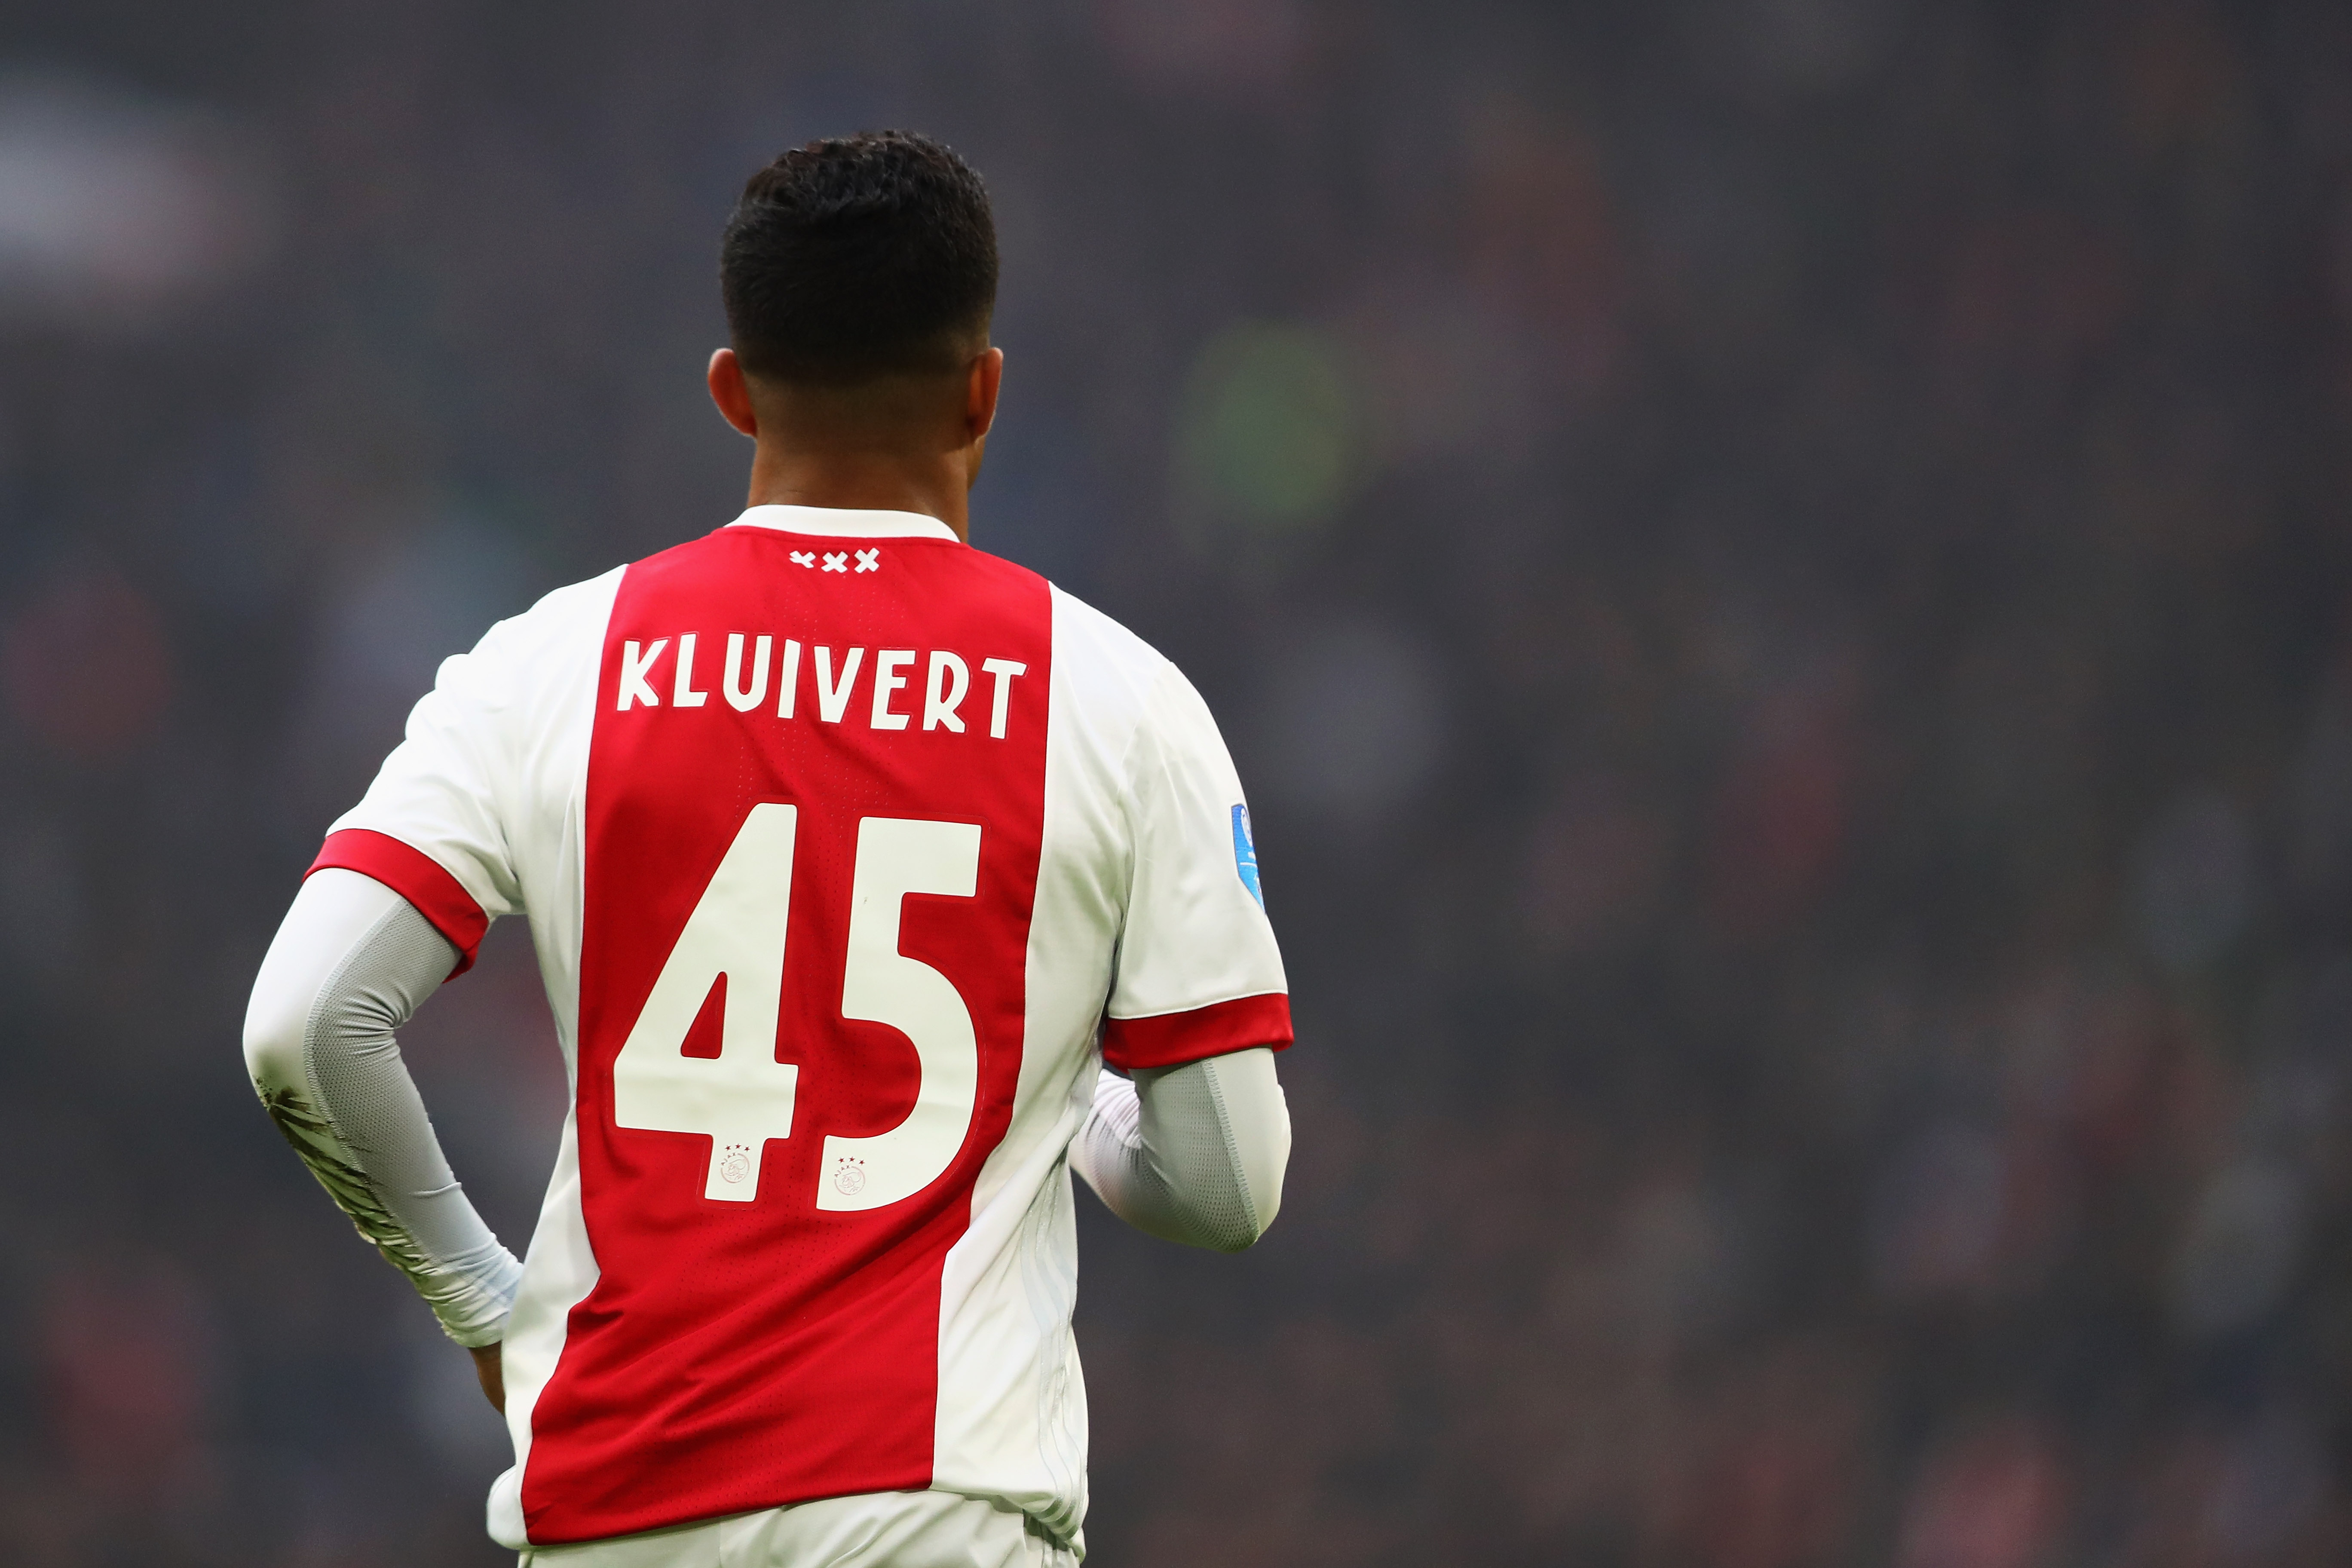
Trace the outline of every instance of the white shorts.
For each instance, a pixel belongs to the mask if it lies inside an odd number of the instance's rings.
[[[1076,1568],[1078,1554],[1043,1533],[1021,1511],[956,1493],[926,1491],[877,1493],[823,1500],[677,1528],[576,1544],[529,1548],[520,1554],[518,1568]]]

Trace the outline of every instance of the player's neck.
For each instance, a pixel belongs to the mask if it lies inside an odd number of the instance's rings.
[[[762,438],[756,448],[749,492],[749,505],[793,505],[835,509],[897,510],[933,517],[947,524],[961,540],[969,540],[968,493],[972,477],[965,451],[918,454],[884,450],[798,450]]]
[[[756,441],[749,496],[750,503],[908,511],[937,518],[968,542],[968,493],[980,470],[995,411],[1003,353],[986,346],[960,370],[906,370],[869,376],[844,384],[747,378],[731,347],[715,351],[708,371],[711,396],[728,423]]]

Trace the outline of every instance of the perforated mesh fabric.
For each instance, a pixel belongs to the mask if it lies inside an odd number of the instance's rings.
[[[1147,1076],[1138,1088],[1143,1148],[1170,1193],[1183,1195],[1201,1245],[1234,1251],[1252,1244],[1260,1233],[1242,1160],[1235,1146],[1213,1059]]]
[[[394,1034],[457,961],[456,949],[412,908],[404,904],[386,911],[328,976],[312,1005],[304,1037],[306,1064],[314,1087],[352,1150],[380,1180],[412,1187],[421,1174],[429,1189],[446,1185],[451,1178],[436,1146],[401,1138],[403,1118],[424,1115],[422,1104],[401,1060]],[[422,1160],[423,1170],[406,1168]]]
[[[394,1033],[456,966],[458,952],[404,900],[385,912],[351,949],[320,986],[304,1029],[303,1058],[311,1104],[297,1106],[282,1092],[269,1107],[299,1151],[362,1235],[408,1276],[455,1340],[469,1345],[499,1339],[520,1276],[520,1265],[489,1231],[468,1202],[444,1158],[422,1101],[400,1056]]]
[[[1115,1213],[1136,1227],[1171,1241],[1223,1251],[1244,1249],[1261,1235],[1271,1212],[1262,1214],[1250,1188],[1247,1162],[1238,1147],[1219,1075],[1219,1058],[1172,1069],[1140,1073],[1131,1081],[1106,1073],[1098,1084],[1095,1107],[1073,1148],[1073,1164]]]

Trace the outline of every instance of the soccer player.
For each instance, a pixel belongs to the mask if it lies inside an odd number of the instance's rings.
[[[1124,1219],[1159,1237],[1228,1251],[1251,1245],[1276,1213],[1290,1136],[1271,1054],[1291,1039],[1284,970],[1264,912],[1244,795],[1209,711],[1181,673],[1129,633],[1033,574],[968,545],[967,501],[997,403],[1003,357],[987,341],[998,266],[992,216],[978,177],[942,145],[897,132],[809,143],[755,174],[726,227],[720,268],[730,337],[707,375],[719,412],[754,442],[749,510],[703,537],[551,595],[446,662],[362,803],[334,825],[260,970],[245,1029],[246,1061],[269,1113],[362,1233],[410,1278],[507,1414],[517,1458],[489,1495],[489,1532],[533,1563],[621,1568],[1066,1564],[1083,1553],[1087,1415],[1070,1324],[1076,1280],[1070,1166]],[[488,1233],[448,1171],[394,1037],[426,994],[469,965],[490,920],[527,914],[573,1090],[553,1176],[524,1261]]]

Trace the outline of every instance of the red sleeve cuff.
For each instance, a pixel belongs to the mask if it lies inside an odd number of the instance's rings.
[[[1136,1018],[1106,1018],[1102,1044],[1104,1060],[1126,1071],[1171,1068],[1252,1047],[1286,1048],[1294,1039],[1286,994],[1272,993],[1235,999],[1182,1012]]]
[[[330,867],[354,870],[383,884],[410,902],[461,954],[449,979],[471,968],[489,921],[488,916],[458,880],[429,856],[395,837],[368,829],[347,829],[331,834],[306,875]]]

